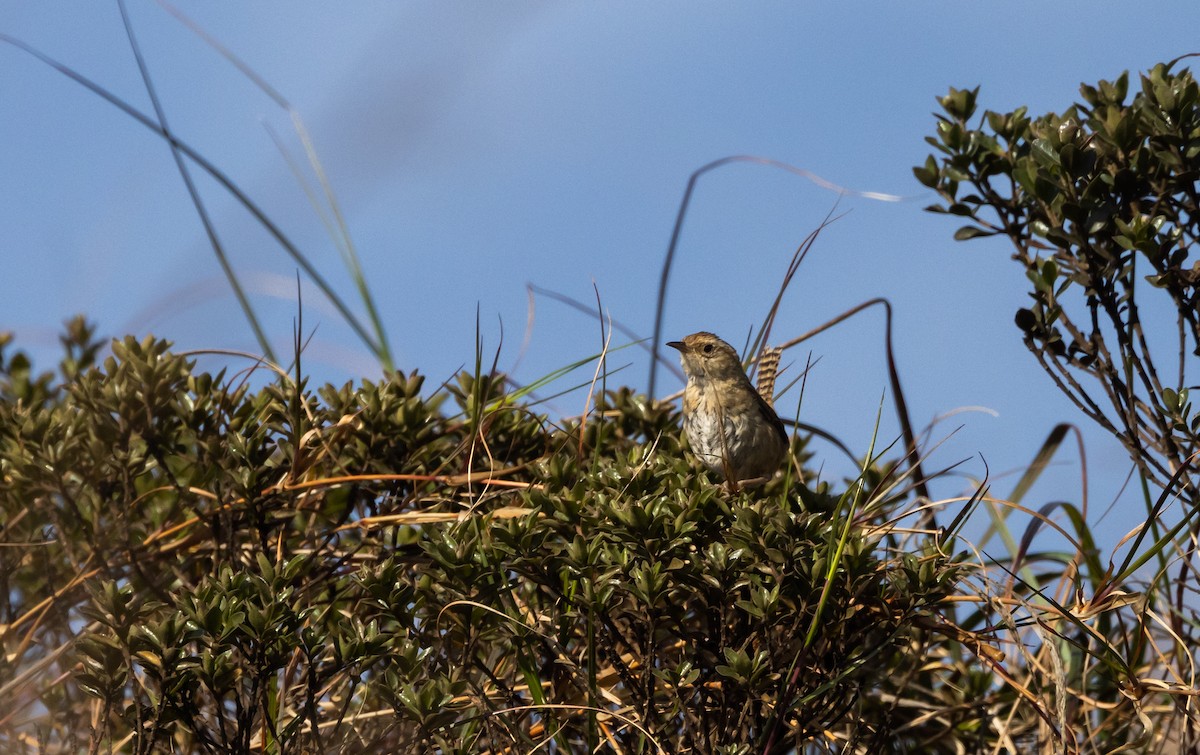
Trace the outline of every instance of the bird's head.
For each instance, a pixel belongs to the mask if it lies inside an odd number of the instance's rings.
[[[720,379],[740,376],[745,377],[745,372],[736,351],[727,343],[712,333],[706,332],[699,332],[687,336],[681,341],[667,342],[667,346],[677,349],[681,354],[681,362],[685,373],[689,378]]]

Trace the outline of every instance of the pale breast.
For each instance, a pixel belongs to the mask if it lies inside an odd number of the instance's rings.
[[[693,452],[705,466],[724,475],[725,461],[727,458],[735,472],[739,467],[739,456],[735,452],[740,442],[740,434],[738,424],[727,417],[719,420],[715,413],[694,412],[684,420],[684,428]]]
[[[738,481],[771,476],[777,470],[786,452],[786,440],[772,420],[766,416],[757,395],[725,393],[727,400],[717,403],[714,394],[721,393],[709,385],[705,390],[693,391],[691,396],[685,396],[685,405],[689,410],[685,414],[683,426],[693,452],[704,465],[724,477],[729,473]],[[747,384],[744,388],[750,392],[754,389]]]

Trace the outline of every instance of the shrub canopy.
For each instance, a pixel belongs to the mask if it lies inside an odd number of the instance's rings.
[[[906,499],[885,467],[874,467],[855,500],[798,483],[798,465],[762,490],[731,495],[708,479],[681,446],[677,409],[622,389],[604,395],[586,421],[554,422],[506,393],[502,375],[468,374],[430,393],[417,373],[315,390],[283,373],[255,391],[247,373],[209,375],[156,339],[114,341],[102,364],[90,327],[75,321],[64,341],[68,353],[57,376],[35,375],[21,352],[0,351],[0,499],[5,547],[0,548],[3,742],[36,741],[50,751],[111,744],[127,751],[496,751],[548,744],[554,751],[709,752],[783,751],[811,742],[897,748],[977,718],[969,704],[953,719],[926,719],[899,699],[947,694],[926,666],[925,648],[939,639],[938,602],[955,587],[957,572],[932,542],[897,555],[897,531],[884,523]]]

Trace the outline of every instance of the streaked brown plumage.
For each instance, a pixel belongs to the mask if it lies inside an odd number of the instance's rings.
[[[687,378],[683,399],[684,429],[692,449],[701,462],[734,484],[754,484],[764,482],[779,468],[788,448],[788,438],[782,422],[750,382],[734,349],[712,333],[699,332],[667,345],[680,351],[683,368]]]

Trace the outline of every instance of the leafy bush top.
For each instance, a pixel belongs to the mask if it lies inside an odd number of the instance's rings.
[[[1194,248],[1200,236],[1200,88],[1191,72],[1174,61],[1151,68],[1132,91],[1128,74],[1080,87],[1081,101],[1061,112],[1032,117],[1024,107],[1008,112],[984,111],[976,124],[978,90],[953,89],[942,99],[936,135],[926,139],[939,152],[915,169],[917,179],[936,191],[941,201],[928,209],[968,219],[954,236],[961,240],[997,235],[1006,236],[1031,285],[1030,303],[1014,316],[1027,346],[1066,395],[1089,417],[1120,440],[1141,473],[1161,487],[1180,483],[1190,496],[1197,494],[1192,462],[1200,449],[1200,415],[1193,412],[1188,389],[1195,378],[1193,356],[1200,355],[1200,262]]]
[[[924,721],[896,700],[940,693],[922,665],[938,602],[955,584],[955,571],[931,544],[925,555],[888,556],[889,528],[878,526],[901,502],[884,470],[876,470],[852,513],[822,485],[811,491],[789,474],[760,492],[730,496],[705,478],[681,448],[676,410],[623,389],[607,393],[587,421],[555,424],[506,396],[503,377],[468,373],[428,396],[417,373],[312,391],[284,375],[256,392],[243,375],[203,374],[163,341],[124,339],[99,366],[90,328],[76,322],[59,378],[33,375],[23,354],[0,351],[0,505],[4,515],[0,603],[7,660],[0,670],[9,715],[0,731],[9,743],[31,736],[50,750],[108,743],[132,751],[480,751],[550,742],[560,751],[763,751],[839,741],[893,747],[976,718],[969,705],[953,718]],[[48,714],[15,727],[41,705]]]

